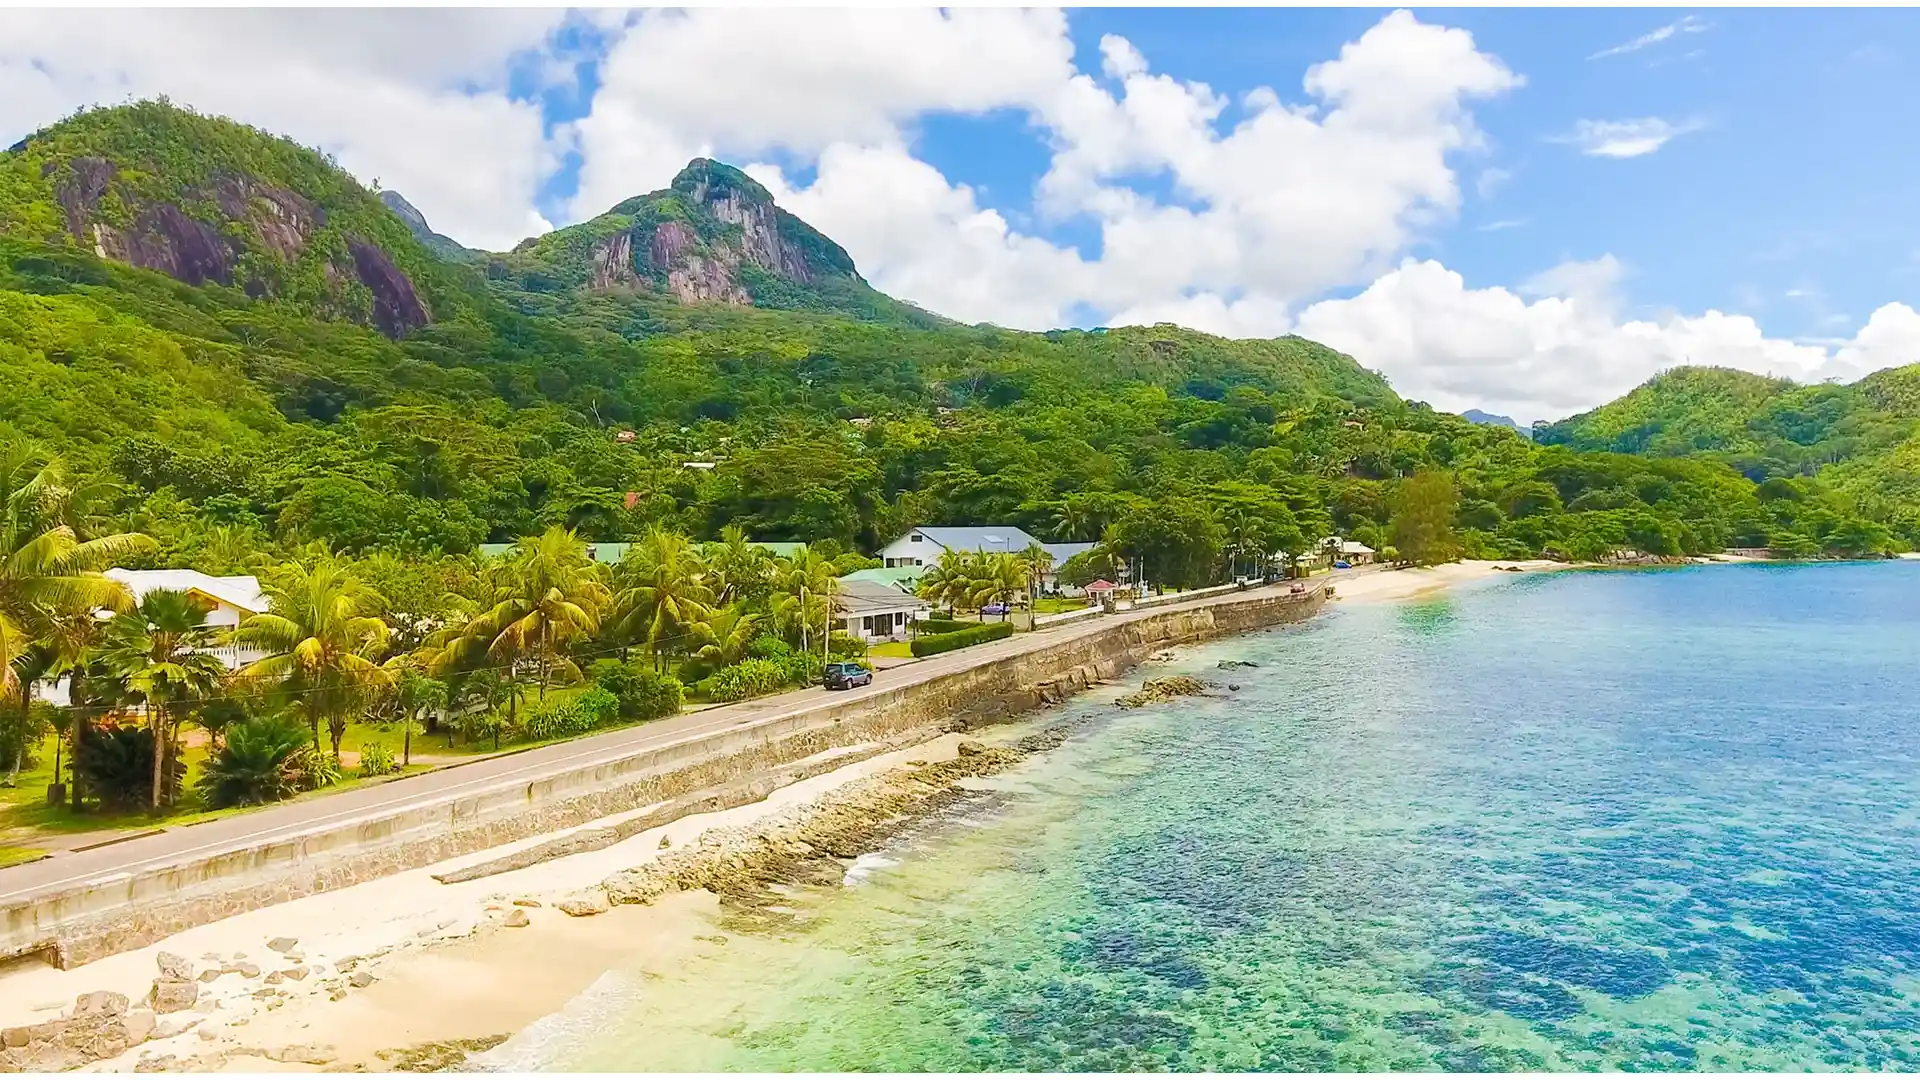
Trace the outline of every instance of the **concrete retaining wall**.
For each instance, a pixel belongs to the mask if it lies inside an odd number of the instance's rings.
[[[834,748],[901,741],[907,737],[997,720],[1069,696],[1169,646],[1304,618],[1320,608],[1323,597],[1317,589],[1302,599],[1283,596],[1229,597],[1204,607],[1155,613],[869,697],[823,703],[815,708],[561,771],[530,782],[505,781],[496,788],[322,825],[297,837],[206,855],[14,904],[5,910],[0,958],[39,953],[64,968],[146,945],[185,929],[315,893],[336,889],[643,807],[660,807],[658,825],[686,814],[754,801],[804,773],[806,760]]]

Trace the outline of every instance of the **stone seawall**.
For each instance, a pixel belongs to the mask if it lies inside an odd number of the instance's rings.
[[[839,701],[568,769],[541,778],[322,825],[299,836],[196,857],[13,904],[6,908],[0,958],[37,953],[64,968],[146,945],[197,925],[633,811],[650,828],[687,815],[755,802],[776,788],[941,731],[990,723],[1073,695],[1166,647],[1306,618],[1320,608],[1325,596],[1316,589],[1300,599],[1277,594],[1229,595],[1207,604],[1108,620],[1066,639],[868,696]]]

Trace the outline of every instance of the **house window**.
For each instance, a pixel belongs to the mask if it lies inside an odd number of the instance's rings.
[[[915,533],[910,535],[910,542],[915,543],[919,543],[923,541],[922,534]]]
[[[893,625],[897,628],[904,627],[906,620],[906,614],[903,612],[895,612],[893,620]]]
[[[873,629],[873,616],[867,616],[862,618],[862,623],[861,630],[866,633],[871,633]]]

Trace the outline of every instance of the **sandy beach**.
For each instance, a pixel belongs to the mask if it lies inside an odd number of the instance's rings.
[[[706,891],[671,891],[647,904],[617,904],[585,918],[566,915],[555,906],[621,872],[644,867],[716,835],[735,837],[790,824],[821,801],[865,782],[911,782],[917,768],[956,759],[962,739],[950,734],[916,746],[885,753],[780,789],[764,801],[724,812],[690,816],[604,848],[458,884],[441,884],[433,875],[484,863],[564,834],[536,837],[398,875],[264,909],[189,930],[151,946],[64,971],[30,961],[0,971],[0,1028],[53,1021],[82,994],[103,990],[123,994],[139,1010],[159,971],[162,954],[185,960],[198,980],[198,1000],[188,1008],[153,1017],[153,1037],[85,1070],[302,1071],[405,1068],[457,1062],[463,1052],[485,1048],[560,1009],[614,966],[627,971],[661,969],[703,949],[723,948],[717,897]],[[1479,562],[1428,568],[1344,572],[1333,581],[1339,603],[1376,603],[1415,598],[1468,582],[1562,567],[1554,562]],[[648,809],[579,826],[597,829]]]

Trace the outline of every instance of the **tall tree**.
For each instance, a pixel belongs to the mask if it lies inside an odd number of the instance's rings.
[[[25,444],[0,446],[0,698],[13,698],[23,709],[31,695],[31,680],[23,679],[15,668],[49,629],[49,621],[64,614],[128,610],[134,598],[125,586],[101,574],[117,561],[152,550],[154,541],[141,534],[121,533],[87,537],[84,488],[70,483],[60,462]]]
[[[601,567],[588,556],[585,543],[574,531],[554,525],[539,536],[521,539],[510,556],[503,598],[469,624],[468,635],[486,642],[487,656],[511,672],[523,663],[531,663],[541,694],[556,680],[579,681],[581,670],[567,655],[567,649],[597,632],[611,599]]]
[[[227,669],[211,650],[216,642],[215,631],[204,624],[211,606],[183,591],[154,590],[146,594],[134,609],[113,616],[100,651],[102,664],[120,679],[132,699],[144,706],[154,743],[151,807],[157,811],[173,794],[165,780],[175,766],[177,727],[188,711],[218,691]]]
[[[280,582],[263,585],[270,611],[249,617],[230,636],[235,644],[260,649],[268,655],[242,669],[242,677],[277,683],[300,704],[311,727],[316,751],[320,750],[319,724],[326,722],[336,758],[349,716],[390,683],[390,676],[378,662],[387,645],[389,629],[378,615],[387,601],[333,557],[323,555],[288,565]]]
[[[698,549],[683,535],[655,528],[627,554],[616,574],[621,588],[613,600],[621,634],[646,646],[656,668],[664,670],[666,654],[690,640],[697,625],[712,612],[716,597],[706,581],[707,571]]]
[[[750,541],[744,529],[737,525],[731,524],[722,529],[718,543],[710,546],[706,561],[714,604],[757,603],[764,602],[775,571],[774,559],[768,550]]]
[[[1420,472],[1402,481],[1395,492],[1394,511],[1389,530],[1392,544],[1402,560],[1419,565],[1431,565],[1451,561],[1459,557],[1459,543],[1452,526],[1458,503],[1458,493],[1452,475],[1435,470]]]

